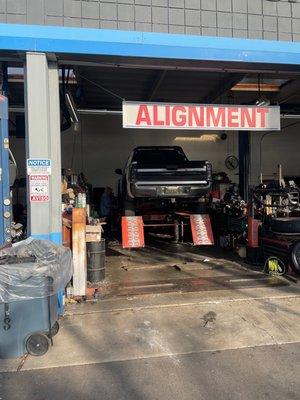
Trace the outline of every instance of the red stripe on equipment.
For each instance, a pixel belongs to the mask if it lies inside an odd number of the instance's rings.
[[[136,248],[145,247],[143,220],[141,216],[134,216],[130,217],[122,216],[122,248]]]
[[[190,221],[192,233],[193,241],[194,245],[214,245],[214,239],[211,225],[210,216],[207,214],[199,215],[201,214],[197,215],[191,215],[190,217]]]
[[[260,220],[255,219],[251,217],[249,217],[248,220],[248,246],[254,248],[258,248],[259,246],[259,234],[258,236],[259,228],[262,223]]]

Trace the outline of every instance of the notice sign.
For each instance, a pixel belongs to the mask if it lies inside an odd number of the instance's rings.
[[[123,102],[123,128],[153,129],[173,129],[196,130],[214,130],[261,131],[280,130],[280,107],[276,106],[265,107],[230,105],[212,105],[151,103]]]
[[[27,173],[28,175],[37,174],[44,174],[51,175],[51,160],[49,159],[27,159]]]
[[[30,175],[29,177],[30,193],[30,201],[33,202],[48,202],[49,200],[49,176],[47,175]]]

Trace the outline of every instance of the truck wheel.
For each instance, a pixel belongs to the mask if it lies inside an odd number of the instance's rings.
[[[135,216],[135,210],[134,203],[131,201],[125,201],[124,206],[124,215],[127,216]]]
[[[300,273],[300,242],[296,242],[293,247],[291,256],[293,264],[298,273]]]

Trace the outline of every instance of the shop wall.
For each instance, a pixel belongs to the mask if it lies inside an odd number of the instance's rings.
[[[178,145],[182,146],[189,159],[194,160],[206,159],[211,161],[215,172],[225,171],[234,182],[238,180],[237,171],[231,172],[227,170],[224,164],[225,158],[231,154],[237,155],[238,147],[238,132],[228,132],[228,137],[226,141],[219,140],[215,142],[179,142],[174,139],[179,136],[196,136],[200,132],[144,130],[138,130],[122,129],[121,116],[83,116],[81,120],[81,129],[77,133],[70,130],[62,133],[62,164],[64,168],[74,168],[77,173],[83,171],[93,186],[116,186],[118,178],[115,174],[114,169],[123,167],[129,154],[134,147],[142,145]],[[270,177],[276,170],[278,162],[282,164],[286,175],[300,175],[299,151],[300,145],[300,123],[278,133],[271,134],[265,137],[262,143],[262,162],[264,175]],[[259,154],[261,133],[253,132],[251,136],[252,159],[251,172],[251,184],[257,184],[259,175]],[[283,125],[292,124],[290,120]]]
[[[182,146],[190,160],[205,159],[211,160],[215,172],[225,171],[233,181],[238,181],[237,171],[230,173],[224,166],[224,159],[231,154],[237,155],[238,147],[238,133],[229,131],[227,141],[207,142],[178,142],[174,140],[177,136],[196,136],[198,132],[143,130],[128,130],[121,127],[121,116],[86,116],[81,118],[81,129],[77,133],[70,130],[62,133],[62,167],[67,168],[73,168],[76,173],[83,171],[93,186],[111,186],[116,187],[118,177],[114,172],[115,168],[123,167],[130,152],[135,147],[141,145],[178,145]],[[263,175],[270,179],[276,171],[278,163],[282,163],[284,175],[300,176],[299,150],[300,146],[300,121],[284,121],[283,126],[299,123],[277,133],[268,134],[262,141],[262,163]],[[260,144],[262,133],[252,132],[251,137],[251,185],[257,185],[260,172]],[[10,145],[18,164],[19,177],[26,177],[25,162],[25,140],[11,135]]]
[[[295,176],[300,177],[300,164],[299,160],[300,142],[300,120],[282,120],[282,131],[268,134],[254,133],[251,136],[251,185],[257,185],[260,174],[260,147],[262,151],[262,170],[264,178],[268,179],[272,178],[277,171],[278,164],[281,164],[283,168],[283,172],[285,176]],[[262,140],[261,139],[263,135],[265,135]]]
[[[184,0],[0,0],[0,21],[10,23],[55,25],[60,26],[145,31],[213,36],[259,39],[300,41],[300,5],[299,0]]]
[[[122,121],[120,116],[84,116],[81,120],[81,128],[80,132],[75,133],[71,131],[64,132],[62,138],[62,163],[65,169],[73,166],[77,172],[82,170],[86,173],[88,180],[95,186],[116,186],[119,177],[113,172],[117,168],[123,168],[130,153],[136,146],[151,145],[177,145],[182,146],[189,159],[194,160],[209,160],[213,163],[215,171],[224,169],[224,160],[227,154],[237,153],[238,142],[236,134],[229,134],[226,141],[219,140],[216,142],[195,142],[175,141],[176,137],[199,136],[199,132],[183,131],[122,129]]]

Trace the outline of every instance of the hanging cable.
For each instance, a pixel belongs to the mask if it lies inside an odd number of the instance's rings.
[[[298,124],[300,124],[300,119],[299,121],[292,123],[282,128],[282,130],[283,130],[290,127],[294,126]]]
[[[74,159],[75,155],[76,143],[76,138],[77,136],[75,132],[73,132],[73,144],[72,149],[71,164],[71,168],[73,171],[74,167]]]
[[[264,138],[269,135],[273,133],[275,133],[278,131],[270,131],[263,134],[260,139],[259,154],[259,168],[260,174],[259,178],[261,183],[262,183],[262,151],[262,143]]]
[[[66,84],[66,88],[68,88],[69,82],[70,72],[70,68],[69,68],[67,73]]]
[[[17,169],[17,163],[13,154],[11,150],[9,149],[11,148],[8,148],[9,154],[13,163],[16,167]]]
[[[123,101],[125,101],[125,99],[117,94],[113,92],[99,84],[87,78],[82,75],[78,74],[79,77],[85,80],[95,86],[110,94],[115,97]]]
[[[80,138],[81,144],[80,142],[81,150],[81,173],[83,173],[84,169],[84,160],[83,143],[83,130],[81,125],[80,133]],[[82,118],[81,120],[81,124],[82,124]]]
[[[60,90],[60,94],[61,114],[61,131],[64,131],[70,128],[72,124],[70,116],[70,114],[66,105],[66,99],[65,101],[66,91],[65,71],[65,67],[62,67],[62,84]]]

